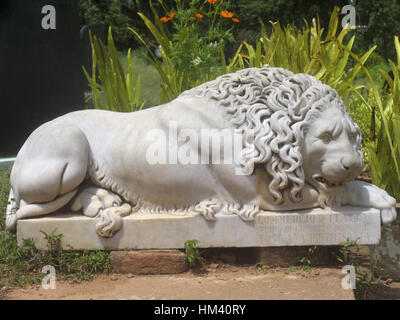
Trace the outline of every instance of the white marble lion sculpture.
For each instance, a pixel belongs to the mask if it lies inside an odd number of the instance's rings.
[[[335,90],[309,75],[293,73],[285,69],[266,66],[262,68],[251,68],[221,76],[215,80],[186,91],[169,103],[141,111],[130,113],[90,110],[72,112],[42,125],[32,133],[20,150],[12,169],[10,198],[14,198],[14,205],[9,206],[7,214],[7,228],[14,228],[17,220],[52,213],[65,208],[96,218],[96,231],[100,236],[110,237],[122,227],[123,216],[145,212],[202,215],[212,221],[222,214],[236,214],[245,220],[253,220],[255,215],[262,210],[283,211],[319,207],[349,205],[380,208],[383,223],[387,224],[396,219],[395,200],[383,190],[371,184],[355,180],[362,167],[361,136],[359,128],[351,118]],[[227,162],[222,160],[197,163],[177,161],[173,153],[184,145],[192,157],[215,159],[228,149],[230,144],[216,148],[201,144],[191,136],[207,129],[215,134],[223,130],[241,135],[241,147],[234,155],[235,161]],[[148,156],[156,145],[159,152],[164,148],[169,155],[166,163]],[[177,140],[170,136],[173,125],[179,134]]]

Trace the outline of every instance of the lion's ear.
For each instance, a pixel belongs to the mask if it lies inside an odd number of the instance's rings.
[[[298,102],[293,106],[288,108],[288,113],[291,119],[295,122],[300,121],[304,119],[307,113],[308,109],[309,99],[308,99],[304,96],[302,96]]]

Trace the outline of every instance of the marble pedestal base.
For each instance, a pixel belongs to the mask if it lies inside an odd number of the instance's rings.
[[[201,216],[175,216],[163,214],[136,214],[123,218],[123,228],[111,238],[101,238],[95,231],[95,219],[76,214],[62,213],[31,219],[17,221],[17,232],[18,244],[22,245],[23,239],[30,238],[34,239],[38,248],[46,249],[46,242],[41,231],[48,233],[55,229],[57,234],[63,234],[61,244],[63,249],[72,249],[76,250],[89,249],[103,249],[105,246],[113,250],[124,249],[162,249],[183,248],[186,240],[196,239],[200,241],[198,246],[202,248],[219,247],[267,247],[290,246],[327,245],[339,245],[347,240],[355,240],[359,238],[357,244],[375,244],[379,242],[381,230],[380,210],[346,206],[335,211],[319,208],[294,212],[263,212],[258,214],[254,222],[246,222],[234,215],[220,215],[215,223],[207,221]]]

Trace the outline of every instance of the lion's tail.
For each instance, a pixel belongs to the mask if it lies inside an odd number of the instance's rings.
[[[120,206],[111,207],[100,211],[97,217],[96,232],[102,237],[110,238],[111,237],[122,228],[122,217],[129,215],[132,210],[131,204],[125,203]]]

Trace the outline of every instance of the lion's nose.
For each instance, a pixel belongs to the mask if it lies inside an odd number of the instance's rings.
[[[357,170],[360,168],[360,163],[358,158],[352,157],[342,157],[341,160],[341,164],[345,171],[350,172]]]

